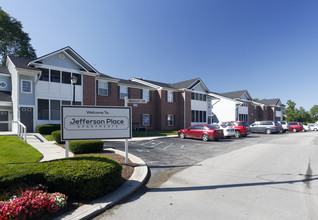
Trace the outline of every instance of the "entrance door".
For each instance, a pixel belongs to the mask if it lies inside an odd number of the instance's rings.
[[[27,128],[27,132],[33,132],[33,108],[31,107],[20,107],[20,120]]]
[[[8,121],[8,111],[0,111],[0,121]],[[0,131],[8,131],[8,123],[0,123]]]

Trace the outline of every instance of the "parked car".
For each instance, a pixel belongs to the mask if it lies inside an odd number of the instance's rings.
[[[275,133],[280,133],[283,129],[282,130],[282,125],[280,123],[272,121],[257,121],[252,124],[251,124],[250,128],[252,133],[264,133],[268,134]]]
[[[241,137],[241,136],[245,137],[249,134],[251,133],[250,127],[248,123],[243,121],[226,121],[228,122],[223,122],[221,123],[231,127],[232,128],[234,128],[236,133],[235,136],[237,138]]]
[[[178,131],[178,135],[181,139],[185,138],[189,138],[202,139],[203,141],[214,140],[216,141],[217,140],[221,138],[224,138],[223,130],[218,128],[218,127],[212,125],[200,124],[196,124],[184,129],[182,129]]]
[[[306,124],[303,124],[303,131],[305,132],[310,131],[310,127]]]
[[[290,131],[296,132],[304,130],[303,129],[303,124],[299,122],[289,122],[290,126]]]
[[[313,131],[318,131],[318,124],[315,124],[311,123],[309,124],[308,125],[310,130]]]
[[[282,125],[283,131],[283,132],[290,131],[290,126],[288,122],[284,121],[280,121],[278,122]]]
[[[226,124],[219,124],[219,126],[218,124],[219,128],[223,130],[224,137],[230,139],[228,138],[235,137],[236,131],[235,133],[235,129],[230,126],[229,126]]]

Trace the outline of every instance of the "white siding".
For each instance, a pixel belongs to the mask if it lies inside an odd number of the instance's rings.
[[[44,81],[39,81],[37,84],[37,98],[48,99],[65,100],[72,101],[73,99],[73,85],[69,84],[55,83]],[[75,89],[75,96],[76,94],[75,100],[77,101],[81,101],[82,103],[83,97],[83,87],[76,84]]]
[[[220,121],[218,122],[231,121],[235,121],[235,114],[236,106],[235,102],[230,100],[221,98],[220,101],[216,100],[212,100],[213,107],[212,109],[213,113],[217,118]]]
[[[238,113],[241,114],[248,114],[248,107],[244,106],[239,106],[238,109]]]

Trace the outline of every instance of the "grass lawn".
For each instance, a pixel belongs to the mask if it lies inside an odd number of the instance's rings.
[[[53,135],[43,135],[44,137],[45,138],[49,141],[54,141],[54,139]]]
[[[33,162],[37,162],[43,158],[43,155],[31,146],[16,136],[0,136],[0,163],[4,164],[7,163],[22,163]]]
[[[162,136],[173,135],[177,135],[178,133],[178,131],[139,131],[137,132],[133,132],[132,135],[134,137],[138,137],[155,136]]]

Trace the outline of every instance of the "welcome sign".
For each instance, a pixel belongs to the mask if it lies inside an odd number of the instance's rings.
[[[63,141],[72,140],[104,139],[129,139],[132,137],[131,132],[131,107],[100,107],[78,106],[62,106],[61,109],[61,138]]]

